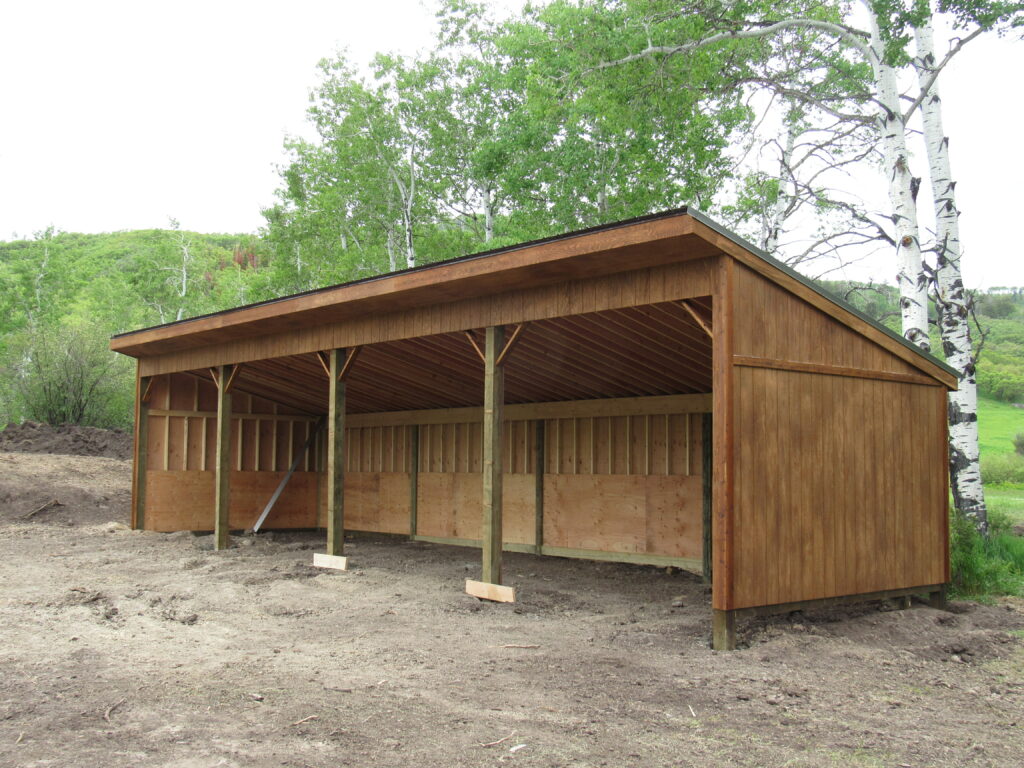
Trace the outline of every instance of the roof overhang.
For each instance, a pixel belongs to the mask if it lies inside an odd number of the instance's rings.
[[[696,211],[683,208],[431,264],[117,335],[111,340],[111,349],[138,359],[359,318],[529,288],[705,258],[722,254],[735,258],[850,327],[873,340],[948,387],[956,388],[957,372],[898,335]]]

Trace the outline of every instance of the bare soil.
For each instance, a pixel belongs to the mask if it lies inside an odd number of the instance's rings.
[[[30,421],[19,424],[9,424],[0,433],[0,451],[91,456],[125,459],[132,457],[132,435],[120,430],[112,430],[72,425],[53,426]]]
[[[463,594],[463,580],[479,574],[477,551],[362,535],[346,543],[353,570],[343,573],[311,568],[312,553],[323,546],[323,535],[300,533],[240,538],[229,552],[211,552],[210,537],[128,531],[129,462],[108,458],[0,453],[0,765],[204,768],[218,766],[605,766],[1019,766],[1024,752],[1024,604],[954,603],[946,613],[919,604],[903,612],[891,604],[793,615],[741,625],[744,649],[726,654],[708,650],[710,616],[707,589],[694,575],[654,568],[507,554],[505,571],[521,597],[518,605],[485,604]]]

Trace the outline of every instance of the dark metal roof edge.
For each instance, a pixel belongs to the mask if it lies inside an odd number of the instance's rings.
[[[251,308],[265,306],[301,297],[314,295],[351,286],[374,282],[405,274],[427,271],[453,264],[466,262],[517,251],[544,244],[571,239],[603,231],[609,231],[640,223],[694,213],[687,205],[663,211],[524,242],[390,272],[274,298],[182,319],[115,334],[110,338],[117,339],[148,331],[188,324],[195,321],[243,311]]]
[[[845,300],[767,253],[735,233],[725,228],[704,214],[694,209],[689,209],[688,214],[703,224],[799,282],[840,307],[849,312],[953,376],[959,381],[959,373],[947,364],[921,349],[894,331],[864,313]]]

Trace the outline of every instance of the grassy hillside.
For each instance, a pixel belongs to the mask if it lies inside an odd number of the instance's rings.
[[[1009,403],[1002,402],[990,397],[982,396],[979,399],[979,425],[981,454],[983,458],[1014,453],[1013,439],[1015,435],[1024,433],[1024,408],[1019,408]],[[1024,368],[1024,360],[1020,363]]]

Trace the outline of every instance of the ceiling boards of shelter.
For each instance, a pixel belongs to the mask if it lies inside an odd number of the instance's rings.
[[[712,378],[710,325],[711,321],[711,297],[689,300],[689,307],[678,301],[537,321],[524,326],[505,363],[505,402],[510,404],[710,392]],[[483,400],[483,363],[465,333],[449,333],[361,347],[346,379],[346,411],[360,413],[480,406]],[[233,390],[251,394],[311,413],[327,412],[328,378],[318,356],[309,353],[243,364]],[[483,333],[475,332],[476,344],[483,348]],[[205,371],[192,372],[207,377]]]

